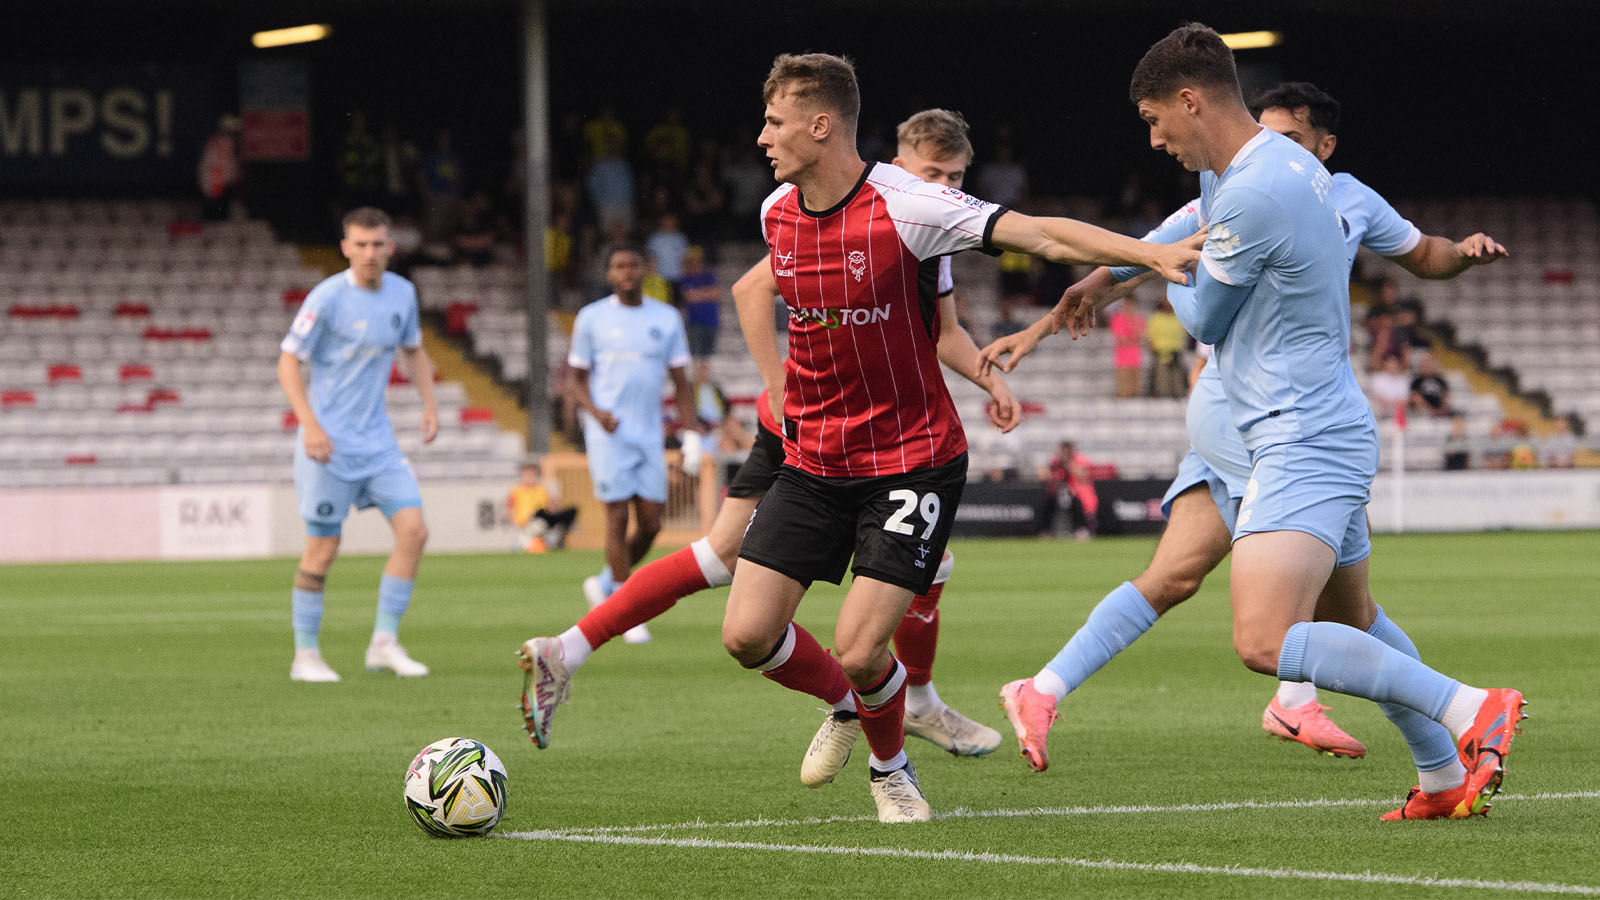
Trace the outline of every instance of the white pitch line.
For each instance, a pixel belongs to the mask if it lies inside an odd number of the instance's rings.
[[[995,864],[1052,865],[1101,870],[1256,878],[1479,889],[1536,893],[1600,896],[1600,886],[1524,881],[1497,881],[1364,872],[1333,872],[1329,871],[1226,866],[1209,866],[1190,863],[1153,863],[1067,857],[1041,857],[966,851],[936,851],[895,848],[763,843],[755,842],[601,834],[582,834],[545,831],[507,833],[501,837],[535,841],[552,841],[693,849],[719,849],[844,856],[873,856]]]
[[[1360,799],[1319,799],[1260,801],[1253,800],[1159,806],[1153,805],[1107,805],[1072,807],[1041,807],[1014,809],[974,810],[959,808],[933,814],[935,819],[967,819],[1157,813],[1162,814],[1248,810],[1295,809],[1390,806],[1401,802],[1400,798]],[[583,826],[544,830],[538,834],[600,835],[682,830],[741,829],[765,827],[793,827],[876,821],[873,815],[848,815],[782,820],[761,818],[724,822],[696,820],[686,822],[621,826]],[[1534,801],[1574,799],[1600,799],[1600,790],[1527,794],[1500,794],[1496,800]]]

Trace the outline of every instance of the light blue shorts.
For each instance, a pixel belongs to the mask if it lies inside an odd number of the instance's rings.
[[[1369,419],[1328,429],[1305,440],[1266,446],[1253,451],[1254,466],[1239,511],[1233,533],[1235,541],[1247,534],[1276,531],[1296,531],[1312,535],[1336,550],[1338,568],[1354,564],[1370,555],[1370,541],[1366,513],[1371,484],[1378,468],[1379,446],[1375,423]]]
[[[1170,518],[1172,502],[1181,494],[1193,487],[1202,484],[1206,486],[1228,531],[1233,532],[1240,502],[1239,496],[1231,493],[1227,482],[1208,465],[1192,447],[1180,463],[1179,472],[1162,499],[1161,509],[1164,516]]]
[[[1180,464],[1178,475],[1162,499],[1162,514],[1169,516],[1172,502],[1179,495],[1198,484],[1205,483],[1225,524],[1232,533],[1242,496],[1251,473],[1251,458],[1233,422],[1218,378],[1202,376],[1197,382],[1186,407],[1186,426],[1191,446]]]
[[[347,480],[333,474],[328,466],[311,461],[305,454],[303,443],[297,441],[293,468],[300,513],[305,520],[308,535],[315,537],[330,537],[342,534],[342,524],[353,504],[358,510],[377,506],[386,518],[405,508],[421,507],[420,488],[409,463],[403,455],[395,453],[392,460],[364,478]]]
[[[605,503],[621,502],[636,497],[652,502],[665,503],[667,496],[667,478],[663,446],[658,436],[652,446],[644,442],[607,433],[596,424],[585,423],[585,450],[595,498]]]

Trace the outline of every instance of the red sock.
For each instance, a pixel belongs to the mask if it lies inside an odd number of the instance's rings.
[[[857,706],[863,733],[874,757],[880,760],[892,760],[904,748],[905,667],[892,658],[890,668],[871,688],[856,691]]]
[[[831,705],[841,701],[852,689],[837,660],[832,656],[801,626],[791,623],[793,643],[787,633],[772,657],[757,666],[765,677],[792,690],[811,695]]]
[[[678,599],[706,588],[708,583],[699,566],[692,547],[684,548],[634,571],[608,599],[581,618],[577,624],[592,647],[596,648],[631,628],[654,619],[672,607]]]
[[[945,583],[933,584],[927,593],[915,597],[893,636],[894,652],[906,669],[907,684],[918,686],[931,682],[931,671],[935,656],[939,628],[938,603]]]

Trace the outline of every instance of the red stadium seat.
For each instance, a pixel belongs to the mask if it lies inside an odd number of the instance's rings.
[[[294,412],[291,410],[283,412],[282,421],[282,428],[284,432],[293,432],[297,430],[299,425],[299,420]]]
[[[151,313],[150,306],[145,303],[138,303],[124,302],[118,304],[115,309],[115,315],[118,317],[148,317]]]
[[[299,306],[305,299],[309,292],[305,290],[296,288],[292,288],[284,291],[282,295],[282,302],[287,307]]]
[[[98,464],[98,459],[96,455],[91,453],[83,453],[67,455],[64,459],[65,464],[69,466],[92,466]]]
[[[119,380],[124,383],[135,381],[146,381],[153,379],[153,371],[151,366],[143,364],[126,364],[119,367]]]
[[[468,427],[494,424],[494,416],[492,410],[486,408],[472,407],[463,407],[460,412],[460,423],[464,426]]]
[[[177,391],[163,388],[157,388],[150,391],[147,396],[147,404],[152,408],[160,404],[176,404],[180,402],[180,397]]]
[[[36,396],[32,390],[2,390],[0,394],[0,408],[27,407],[36,407]]]
[[[83,378],[81,367],[75,364],[51,364],[47,370],[48,381],[53,384],[68,382],[81,382]]]
[[[189,221],[173,221],[168,224],[168,234],[170,238],[177,238],[199,236],[203,230],[201,222]]]
[[[449,304],[446,311],[447,325],[447,332],[454,334],[462,334],[467,331],[470,317],[480,309],[477,303],[456,301]]]

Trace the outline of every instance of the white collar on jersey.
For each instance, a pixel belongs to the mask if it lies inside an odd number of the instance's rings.
[[[1258,126],[1259,132],[1242,146],[1225,169],[1231,169],[1243,162],[1249,155],[1266,143],[1274,132],[1263,126]]]

